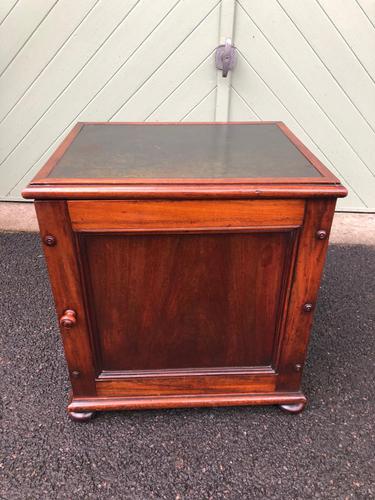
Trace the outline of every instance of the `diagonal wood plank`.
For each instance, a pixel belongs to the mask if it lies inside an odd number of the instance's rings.
[[[230,113],[230,117],[229,117],[231,121],[256,121],[261,119],[259,115],[253,110],[245,100],[245,99],[241,97],[239,93],[232,87],[231,100]]]
[[[356,1],[350,0],[336,0],[333,2],[330,0],[316,0],[321,6],[337,28],[346,41],[348,45],[358,58],[364,68],[375,81],[375,53],[374,49],[375,39],[375,35],[374,28],[367,16],[360,8]]]
[[[59,0],[55,7],[22,49],[17,55],[0,79],[0,122],[10,112],[25,93],[34,83],[41,73],[67,42],[75,34],[75,30],[99,0],[82,0],[78,2],[74,0]],[[56,26],[60,27],[56,31]]]
[[[0,162],[4,160],[24,138],[69,85],[89,62],[95,54],[121,23],[135,4],[135,0],[112,0],[110,4],[106,2],[97,4],[77,30],[76,36],[72,37],[52,61],[45,72],[40,75],[37,81],[25,94],[12,111],[0,125]],[[7,140],[3,140],[4,134],[7,136]]]
[[[373,153],[375,149],[375,133],[361,115],[353,104],[344,93],[341,87],[314,52],[311,47],[279,5],[276,0],[269,0],[269,10],[264,9],[260,2],[253,2],[249,0],[242,0],[241,4],[246,11],[249,21],[255,24],[269,43],[292,72],[294,76],[315,101],[332,125],[336,128],[353,150],[370,170],[373,166]],[[375,107],[375,93],[371,92],[367,96],[370,100],[367,105]],[[273,26],[279,26],[276,31]]]
[[[180,121],[186,116],[195,105],[207,96],[216,85],[216,72],[214,68],[214,57],[211,53],[191,74],[168,95],[166,99],[161,102],[146,119],[146,121]]]
[[[0,25],[4,22],[6,18],[11,12],[17,3],[18,0],[2,0],[0,3]]]
[[[217,87],[215,86],[212,90],[191,109],[180,121],[187,122],[212,121],[216,120],[215,119],[215,111],[216,97]]]
[[[158,104],[164,101],[167,96],[180,84],[186,79],[194,68],[211,53],[216,40],[219,11],[217,5],[193,30],[181,44],[174,49],[174,50],[158,69],[147,78],[144,83],[122,106],[111,118],[111,120],[124,121],[124,120],[137,121],[142,121],[150,115]],[[213,59],[210,59],[211,73],[201,78],[201,85],[207,88],[207,83],[211,88],[215,85],[216,71]],[[137,64],[136,58],[132,64]]]
[[[16,56],[17,54],[54,7],[58,0],[20,0],[10,12],[0,27],[0,44],[1,48],[0,69],[0,76]]]
[[[186,17],[186,12],[192,2],[187,0],[181,0],[171,15],[164,19],[161,23],[145,41],[139,49],[114,76],[101,92],[91,103],[88,110],[89,116],[93,116],[103,109],[107,109],[110,114],[107,118],[117,120],[116,115],[122,107],[154,73],[160,66],[190,34],[201,20],[211,13],[218,4],[218,0],[207,0],[203,2],[195,1],[195,7],[191,10],[190,15]],[[139,60],[148,60],[148,65],[140,65]],[[179,30],[173,29],[178,24]],[[165,75],[168,81],[169,75]],[[127,90],[121,92],[122,88]]]
[[[375,2],[372,0],[357,0],[357,2],[363,11],[363,12],[375,28]]]
[[[314,51],[338,84],[344,91],[347,97],[359,111],[361,115],[375,132],[375,115],[372,111],[375,107],[375,84],[358,60],[339,32],[319,6],[315,0],[306,0],[302,3],[291,0],[277,0],[281,6],[294,23],[301,34]],[[374,32],[374,48],[375,46],[375,30]],[[310,19],[314,19],[313,24]]]

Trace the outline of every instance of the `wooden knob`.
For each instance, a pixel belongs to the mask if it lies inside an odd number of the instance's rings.
[[[60,325],[65,328],[71,328],[75,325],[77,321],[76,316],[76,312],[73,310],[67,309],[61,317],[59,321]]]

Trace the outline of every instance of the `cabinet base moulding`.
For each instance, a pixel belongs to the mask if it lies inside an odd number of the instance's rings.
[[[201,407],[237,406],[258,405],[278,405],[287,407],[298,406],[302,410],[306,404],[307,400],[305,396],[302,392],[279,392],[281,393],[263,394],[240,394],[177,396],[141,397],[81,398],[73,398],[68,406],[68,411],[71,416],[78,413],[99,411],[122,410],[140,410],[149,409]]]

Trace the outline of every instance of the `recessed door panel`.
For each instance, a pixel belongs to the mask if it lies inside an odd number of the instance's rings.
[[[283,292],[283,286],[289,267],[291,250],[295,232],[282,232],[191,234],[109,234],[87,233],[79,236],[85,270],[87,294],[89,299],[91,321],[100,371],[156,370],[190,368],[250,367],[271,366],[277,333],[277,317]]]

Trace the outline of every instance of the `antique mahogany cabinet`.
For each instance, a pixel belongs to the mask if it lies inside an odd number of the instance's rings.
[[[251,123],[78,123],[40,172],[23,192],[24,197],[34,199],[72,387],[72,397],[67,411],[74,420],[88,420],[95,411],[200,406],[275,404],[292,413],[302,411],[307,400],[301,389],[301,378],[336,199],[346,195],[346,190],[321,162],[280,122]]]

